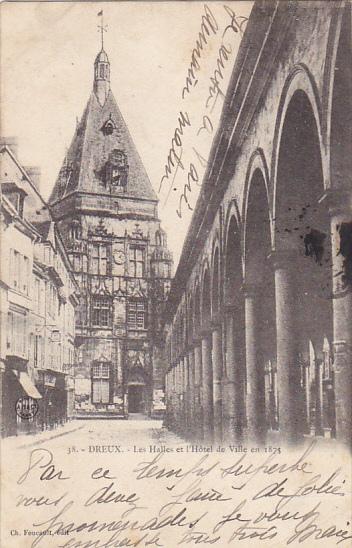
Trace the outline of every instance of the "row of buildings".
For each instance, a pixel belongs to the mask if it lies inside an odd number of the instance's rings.
[[[220,125],[211,150],[207,170],[171,289],[165,319],[168,368],[166,379],[167,425],[185,437],[202,440],[266,442],[273,440],[295,443],[307,436],[326,436],[347,443],[351,442],[352,348],[352,92],[351,2],[256,1],[241,43],[225,99]]]
[[[23,167],[18,159],[16,142],[12,139],[3,142],[0,149],[1,159],[0,175],[1,185],[1,260],[0,290],[1,294],[0,389],[2,435],[7,435],[44,429],[64,422],[73,415],[74,403],[74,388],[75,320],[74,315],[79,297],[79,289],[71,270],[69,260],[59,232],[38,187],[39,174],[37,169]],[[24,396],[30,403],[38,402],[38,412],[33,412],[29,417],[21,418],[21,403]]]
[[[158,200],[110,88],[110,63],[103,46],[94,63],[93,90],[62,165],[48,203],[41,197],[35,170],[21,166],[13,146],[5,141],[1,148],[1,317],[1,410],[4,435],[47,428],[73,417],[125,418],[131,413],[162,414],[164,409],[164,364],[160,313],[169,292],[173,261],[158,216]],[[23,418],[20,411],[24,401],[34,411]]]

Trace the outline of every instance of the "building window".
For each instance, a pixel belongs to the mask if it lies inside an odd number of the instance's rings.
[[[42,340],[40,335],[35,335],[33,340],[34,346],[33,357],[33,361],[34,367],[36,367],[40,366],[41,362],[42,341]]]
[[[49,282],[45,281],[46,302],[47,310],[49,314],[52,318],[56,318],[56,317],[58,313],[59,303],[58,298],[58,294],[57,290],[55,286]]]
[[[128,327],[135,330],[146,329],[147,322],[146,321],[146,303],[143,301],[130,301],[128,304],[127,315],[127,319]]]
[[[28,295],[29,291],[29,261],[28,257],[22,255],[17,251],[13,249],[10,249],[10,278],[12,287],[25,294]]]
[[[71,255],[71,260],[72,268],[74,272],[80,272],[81,270],[81,255],[76,253]]]
[[[92,400],[94,404],[108,404],[110,400],[110,364],[106,362],[94,362],[92,366]]]
[[[82,238],[81,237],[81,228],[80,224],[78,220],[73,220],[70,227],[70,235],[73,240]]]
[[[23,262],[22,281],[22,291],[27,295],[28,295],[29,289],[29,261],[28,257],[23,257]]]
[[[130,246],[129,251],[129,272],[130,276],[135,277],[144,277],[144,248],[139,246]]]
[[[45,245],[44,248],[44,260],[47,265],[51,265],[52,259],[52,251],[50,245]]]
[[[92,325],[99,327],[111,327],[112,312],[111,299],[106,296],[102,296],[92,296]]]
[[[34,307],[35,311],[39,313],[40,311],[40,282],[39,278],[35,278],[34,285]]]
[[[10,252],[10,270],[11,284],[13,288],[18,289],[19,289],[19,277],[20,261],[20,257],[19,253],[15,250],[11,249]]]
[[[8,314],[7,344],[7,349],[10,354],[26,357],[27,351],[27,339],[28,335],[27,330],[27,317],[25,314],[19,313],[13,311],[9,311]]]
[[[92,274],[101,275],[107,275],[107,246],[104,244],[93,244],[92,246],[91,253],[90,270]]]

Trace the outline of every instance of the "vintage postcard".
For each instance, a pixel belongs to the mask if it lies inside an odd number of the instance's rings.
[[[352,546],[351,465],[352,323],[352,4],[350,0],[148,1],[10,1],[1,3],[0,290],[1,548],[88,548],[208,546],[343,548]]]

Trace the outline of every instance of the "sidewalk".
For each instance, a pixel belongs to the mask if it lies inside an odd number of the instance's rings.
[[[56,438],[69,434],[84,428],[85,424],[80,424],[76,421],[71,421],[52,430],[41,431],[34,434],[22,434],[17,436],[13,436],[1,439],[1,444],[2,450],[14,448],[19,449],[35,446]]]

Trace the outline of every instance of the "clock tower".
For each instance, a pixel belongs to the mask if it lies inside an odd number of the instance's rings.
[[[163,410],[164,362],[161,348],[160,315],[169,290],[172,271],[172,257],[167,247],[166,235],[160,226],[157,198],[125,122],[110,89],[110,62],[103,47],[95,59],[93,90],[63,162],[50,198],[50,207],[57,222],[68,251],[73,271],[80,288],[80,304],[76,317],[75,409],[77,416],[125,416],[132,413],[155,414]]]

